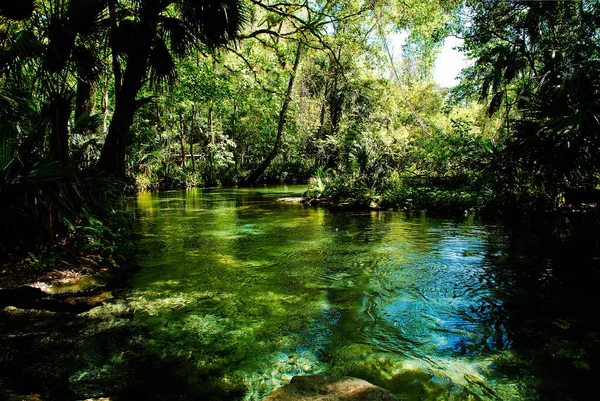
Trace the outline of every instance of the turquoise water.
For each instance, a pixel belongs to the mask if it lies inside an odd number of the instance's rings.
[[[140,270],[126,288],[102,305],[76,317],[38,318],[44,333],[28,334],[39,349],[23,353],[22,361],[32,362],[27,372],[57,372],[72,399],[108,395],[120,399],[231,399],[258,400],[296,375],[320,373],[356,376],[391,390],[404,400],[477,400],[586,399],[593,375],[600,337],[585,306],[594,300],[591,276],[579,283],[566,283],[551,256],[530,255],[530,237],[517,235],[500,226],[472,219],[448,220],[390,211],[336,213],[279,201],[282,197],[301,195],[303,188],[193,190],[140,194],[131,210],[138,238]],[[48,351],[60,356],[48,359]],[[9,362],[18,365],[18,357]]]

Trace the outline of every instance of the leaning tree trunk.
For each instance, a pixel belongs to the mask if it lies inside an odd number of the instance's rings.
[[[130,135],[129,130],[133,122],[136,109],[136,100],[137,94],[142,86],[143,77],[145,76],[145,68],[135,68],[144,72],[141,76],[133,73],[127,74],[134,64],[132,59],[128,64],[121,90],[117,93],[115,101],[115,109],[97,168],[103,171],[110,175],[119,176],[125,176],[125,163],[127,147],[130,141]]]
[[[302,52],[302,42],[299,42],[296,53],[292,72],[288,83],[288,87],[286,93],[279,115],[279,121],[277,130],[277,134],[274,146],[270,153],[266,157],[260,165],[243,180],[240,184],[244,186],[248,186],[254,184],[264,173],[272,161],[278,154],[281,148],[283,134],[287,117],[287,112],[292,99],[292,92]]]
[[[121,64],[117,53],[112,50],[111,57],[114,80],[114,87],[115,93],[119,93],[122,82],[122,75]],[[110,39],[111,43],[115,43],[118,40],[116,36],[117,28],[117,17],[116,4],[117,0],[111,0],[108,5],[109,9],[110,33]]]

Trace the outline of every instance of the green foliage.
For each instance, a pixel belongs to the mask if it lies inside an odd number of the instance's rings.
[[[259,182],[311,182],[307,196],[360,205],[438,210],[551,209],[566,205],[595,203],[600,177],[600,123],[597,2],[517,2],[475,1],[464,4],[453,0],[423,3],[411,0],[399,5],[379,2],[303,3],[252,2],[253,9],[233,0],[200,7],[192,1],[143,2],[79,0],[67,2],[24,2],[21,7],[0,6],[0,207],[3,226],[19,234],[3,236],[5,252],[21,243],[66,236],[85,210],[102,221],[100,204],[115,205],[106,196],[93,191],[97,165],[107,172],[126,170],[137,182],[120,184],[145,190],[237,184],[269,163]],[[452,30],[465,37],[464,50],[476,62],[465,72],[462,86],[448,92],[431,82],[432,66],[443,38]],[[406,33],[401,67],[389,51],[388,33]]]
[[[125,219],[119,212],[113,212],[107,220],[101,220],[88,213],[85,209],[78,217],[76,224],[71,227],[71,233],[73,242],[72,246],[87,255],[93,255],[97,259],[102,259],[102,263],[107,264],[111,266],[125,263],[133,250],[128,247],[131,243],[131,232]]]
[[[449,183],[444,181],[419,183],[409,179],[407,180],[396,179],[384,194],[383,199],[384,204],[407,210],[424,210],[436,214],[451,214],[496,213],[498,210],[489,210],[494,200],[494,193],[488,188],[483,188],[476,186],[461,185],[456,188],[443,187]]]
[[[412,210],[427,210],[431,212],[458,214],[481,212],[495,212],[494,207],[500,206],[494,195],[493,175],[496,161],[503,146],[499,140],[497,122],[488,118],[483,107],[474,102],[453,105],[444,99],[444,92],[433,85],[429,84],[407,88],[400,88],[396,85],[387,85],[387,96],[371,106],[373,110],[365,124],[355,124],[364,132],[356,133],[349,129],[344,137],[328,146],[338,147],[340,156],[336,171],[332,172],[324,186],[317,176],[306,196],[310,198],[326,198],[335,203],[347,203],[364,207],[394,207]],[[406,104],[393,95],[406,93],[417,108],[412,110],[417,113],[428,130],[423,131]]]
[[[598,82],[598,41],[597,2],[576,1],[570,2],[502,2],[483,1],[470,4],[473,24],[464,25],[465,48],[477,61],[466,76],[483,97],[491,96],[489,113],[503,114],[506,145],[495,166],[500,179],[508,188],[507,198],[513,202],[537,204],[536,209],[562,206],[573,191],[584,189],[591,193],[598,183],[600,143],[598,143],[600,86]]]
[[[332,170],[328,169],[318,168],[316,171],[314,176],[309,179],[309,187],[307,191],[303,196],[312,197],[318,197],[324,194],[328,188],[331,183],[331,176]]]

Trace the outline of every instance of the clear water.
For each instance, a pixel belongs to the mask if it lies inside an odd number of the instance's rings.
[[[39,317],[32,332],[19,328],[36,346],[7,361],[32,375],[56,374],[63,388],[53,392],[77,399],[96,396],[112,396],[118,399],[231,399],[258,400],[296,375],[319,373],[356,376],[387,388],[404,400],[467,400],[588,399],[600,342],[595,316],[597,271],[593,264],[582,281],[569,282],[552,257],[527,250],[544,248],[497,225],[466,219],[456,221],[415,216],[391,211],[336,213],[278,201],[283,196],[298,196],[304,188],[194,190],[139,194],[134,211],[141,267],[128,288],[103,305],[76,317]],[[39,384],[52,399],[46,382]]]

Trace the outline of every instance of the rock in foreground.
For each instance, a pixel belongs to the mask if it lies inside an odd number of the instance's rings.
[[[293,378],[290,383],[276,390],[262,401],[398,401],[400,400],[387,390],[376,386],[366,381],[360,379],[349,377],[340,377],[320,375],[313,375],[309,376],[297,376]]]

